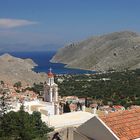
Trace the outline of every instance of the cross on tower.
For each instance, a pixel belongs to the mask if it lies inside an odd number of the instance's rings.
[[[52,68],[49,69],[50,73],[52,73]]]

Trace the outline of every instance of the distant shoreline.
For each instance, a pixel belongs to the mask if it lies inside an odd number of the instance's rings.
[[[48,51],[44,52],[40,51],[41,52],[36,52],[32,51],[34,52],[6,52],[7,53],[8,53],[16,57],[18,57],[24,59],[30,58],[31,59],[39,66],[35,66],[32,70],[38,73],[43,72],[47,73],[48,72],[50,67],[52,68],[53,72],[53,73],[58,74],[83,74],[94,73],[94,72],[87,70],[77,69],[73,68],[69,68],[65,67],[65,64],[59,63],[53,63],[50,61],[53,56],[55,55],[56,51]],[[0,52],[0,55],[4,54],[5,52]]]

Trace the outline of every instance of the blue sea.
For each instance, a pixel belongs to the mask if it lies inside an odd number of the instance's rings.
[[[65,68],[65,65],[60,63],[51,63],[50,61],[52,57],[57,53],[55,52],[50,51],[46,52],[10,52],[8,53],[16,57],[23,58],[31,58],[38,66],[34,68],[34,71],[39,72],[48,72],[50,68],[52,68],[52,72],[56,74],[80,74],[95,73],[95,72],[84,70],[77,69]],[[0,53],[1,56],[4,53]]]

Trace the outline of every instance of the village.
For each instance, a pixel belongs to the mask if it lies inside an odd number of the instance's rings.
[[[126,127],[130,124],[131,120],[139,120],[138,115],[140,112],[140,106],[136,105],[131,105],[128,109],[121,105],[102,105],[95,101],[90,98],[82,98],[75,96],[65,96],[61,97],[58,92],[58,86],[55,82],[54,78],[55,78],[54,74],[50,70],[48,74],[48,80],[43,86],[43,91],[40,95],[33,91],[29,89],[29,85],[23,87],[19,81],[13,85],[8,84],[1,81],[0,90],[1,88],[1,97],[3,97],[8,104],[9,108],[10,109],[6,111],[18,111],[21,105],[24,105],[24,110],[31,114],[34,111],[39,111],[41,114],[42,121],[44,121],[48,126],[53,127],[55,131],[49,134],[50,140],[56,132],[59,132],[62,140],[88,140],[89,137],[103,137],[101,134],[95,133],[97,134],[93,134],[90,131],[92,126],[96,131],[102,129],[105,131],[104,137],[110,137],[112,139],[117,139],[118,136],[121,140],[125,140],[122,137],[124,136],[127,137],[125,133],[121,132],[121,135],[120,132],[122,126],[118,120],[118,116],[125,124],[126,122]],[[92,123],[100,126],[98,130],[96,125],[95,129],[93,125],[91,126]],[[89,127],[88,132],[86,130],[87,127]],[[131,137],[135,136],[136,134],[131,135]],[[104,127],[108,128],[106,131]],[[135,126],[132,128],[135,130]],[[125,131],[131,131],[131,129]],[[130,113],[132,115],[129,117]],[[106,127],[105,123],[108,125]],[[137,121],[138,124],[140,121]],[[128,117],[126,117],[128,113]],[[115,122],[111,121],[115,120]]]

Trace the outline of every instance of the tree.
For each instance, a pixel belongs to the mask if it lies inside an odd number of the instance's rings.
[[[43,83],[39,83],[39,84],[34,83],[32,89],[33,91],[39,94],[42,92],[43,92],[44,88],[44,84]]]
[[[22,83],[19,81],[15,83],[14,86],[15,87],[18,89],[22,87]]]
[[[8,114],[4,114],[0,121],[0,139],[3,140],[32,140],[38,138],[42,138],[44,135],[53,130],[53,129],[48,127],[44,122],[42,122],[41,118],[41,114],[38,112],[32,112],[34,113],[30,115],[29,113],[24,111],[24,106],[21,106],[20,110],[17,112],[12,111],[7,113]]]
[[[67,101],[65,105],[64,103],[64,108],[63,112],[65,113],[72,112],[70,110],[69,103]]]
[[[0,84],[3,85],[4,85],[4,81],[0,81]]]
[[[138,70],[129,71],[115,72],[111,72],[103,74],[89,75],[74,75],[62,76],[64,82],[60,83],[57,81],[56,81],[59,87],[59,94],[62,96],[68,96],[73,95],[79,97],[86,98],[90,97],[98,102],[99,101],[107,105],[108,101],[112,101],[114,105],[115,104],[126,106],[133,104],[139,105],[140,103],[138,100],[140,97],[140,73],[140,69],[136,69]],[[88,107],[90,103],[90,102],[86,100],[85,105]],[[103,78],[106,78],[110,80],[103,80]],[[121,101],[122,99],[122,103]]]
[[[85,99],[85,106],[88,107],[89,107],[87,99],[87,96]]]
[[[9,103],[10,98],[7,91],[1,88],[0,91],[0,116],[2,116],[11,108],[10,105],[10,101]]]

